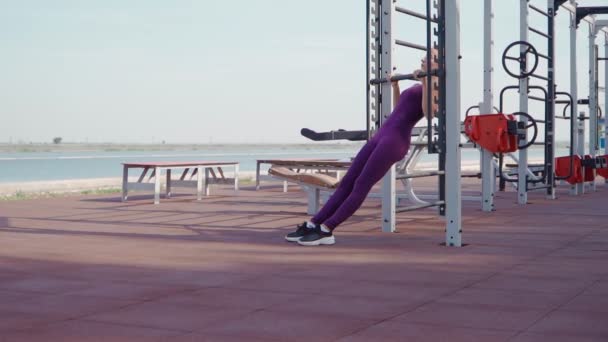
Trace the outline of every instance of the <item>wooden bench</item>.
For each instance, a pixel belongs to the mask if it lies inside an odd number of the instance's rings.
[[[256,171],[256,190],[259,190],[262,177],[260,174],[260,169],[262,164],[270,164],[271,166],[284,167],[292,170],[296,170],[296,172],[307,171],[333,171],[337,173],[337,177],[340,178],[340,174],[347,171],[351,164],[351,162],[340,161],[337,159],[299,159],[261,159],[257,160]],[[287,192],[287,183],[290,181],[284,180],[284,192]]]
[[[166,198],[170,198],[172,189],[175,188],[196,188],[197,200],[201,200],[204,191],[205,196],[209,196],[209,185],[213,183],[217,184],[221,183],[225,184],[233,182],[235,191],[238,191],[238,179],[239,163],[231,161],[226,162],[214,161],[194,161],[190,162],[152,162],[130,163],[123,163],[122,201],[127,201],[129,191],[154,191],[154,204],[159,204],[160,200],[161,182],[163,170],[166,172]],[[129,181],[129,169],[143,169],[137,181],[133,182]],[[222,168],[228,166],[234,168],[234,178],[226,178]],[[172,179],[172,169],[182,169],[183,171],[178,179]],[[150,175],[146,177],[149,171],[151,171]]]
[[[307,193],[308,202],[307,211],[308,215],[314,215],[319,211],[321,199],[321,191],[333,192],[339,186],[339,179],[328,175],[317,173],[304,173],[296,172],[286,167],[274,165],[268,170],[269,175],[275,178],[300,185]]]

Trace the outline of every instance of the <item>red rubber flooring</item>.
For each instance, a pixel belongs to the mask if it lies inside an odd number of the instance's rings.
[[[461,248],[443,247],[444,225],[433,209],[399,214],[397,234],[379,232],[379,200],[370,198],[359,212],[336,231],[337,244],[330,247],[303,247],[285,242],[282,236],[306,218],[304,195],[294,187],[286,194],[276,185],[258,191],[243,189],[236,195],[227,188],[214,190],[215,195],[197,202],[193,196],[178,196],[152,206],[150,196],[136,197],[124,204],[115,196],[89,196],[7,202],[0,202],[0,341],[453,341],[581,341],[608,341],[608,187],[600,183],[597,192],[574,197],[561,188],[557,200],[548,200],[540,193],[530,195],[530,205],[517,206],[514,192],[497,193],[495,213],[481,213],[479,202],[463,202],[463,241],[469,245]],[[479,189],[478,184],[467,184],[468,193]]]

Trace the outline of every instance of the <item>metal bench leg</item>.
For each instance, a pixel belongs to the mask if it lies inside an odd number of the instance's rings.
[[[204,183],[205,181],[204,188],[204,194],[205,196],[209,196],[210,194],[210,183],[209,178],[210,170],[209,168],[205,168]]]
[[[235,192],[239,190],[239,165],[237,164],[235,165],[234,166],[234,188]]]
[[[260,164],[258,160],[256,167],[256,190],[259,190],[260,188]]]
[[[171,198],[171,169],[167,169],[166,172],[166,198]]]
[[[161,179],[161,170],[159,167],[155,167],[155,173],[154,171],[155,177],[154,197],[154,204],[159,204],[160,202]]]
[[[202,167],[198,167],[196,170],[197,182],[197,201],[201,201],[202,200],[203,182],[203,178]]]
[[[317,188],[308,188],[307,191],[308,201],[307,214],[310,215],[314,215],[319,211],[320,205],[320,190]]]
[[[122,193],[121,200],[124,202],[126,202],[128,198],[128,173],[129,169],[126,165],[124,166],[123,167],[123,172],[122,189]]]

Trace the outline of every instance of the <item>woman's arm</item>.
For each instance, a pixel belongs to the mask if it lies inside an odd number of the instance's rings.
[[[417,70],[413,73],[419,79],[422,84],[422,110],[425,117],[428,117],[428,101],[427,82],[427,78],[425,77],[418,77],[419,72],[420,73],[424,71],[421,70]]]
[[[394,81],[396,82],[391,82],[392,86],[393,98],[393,108],[396,107],[400,97],[400,89],[398,81]]]

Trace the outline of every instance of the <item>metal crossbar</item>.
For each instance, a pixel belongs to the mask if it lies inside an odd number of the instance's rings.
[[[424,46],[418,44],[412,43],[405,41],[397,39],[396,41],[395,39],[395,44],[398,45],[411,48],[417,49],[423,51],[427,51],[427,48]]]
[[[549,60],[552,58],[548,56],[541,53],[538,53],[537,51],[538,56],[547,60]]]
[[[406,9],[402,7],[396,6],[395,8],[396,12],[398,12],[409,15],[413,17],[420,18],[418,19],[427,20],[436,23],[437,21],[436,19],[430,18],[425,15]]]
[[[532,27],[529,27],[529,30],[532,32],[542,36],[546,38],[552,38],[549,35],[543,32]]]
[[[547,81],[549,81],[549,78],[547,77],[535,74],[530,74],[530,78],[531,77]]]
[[[426,77],[429,75],[425,72],[420,72],[417,76],[413,74],[409,74],[397,75],[391,77],[390,80],[392,82],[400,81],[405,80],[418,80],[421,78]],[[377,79],[374,79],[370,80],[370,84],[379,84],[388,82],[389,80],[386,78],[381,78]],[[431,72],[431,76],[437,76],[440,74],[439,70],[432,70]]]
[[[404,207],[399,207],[394,210],[398,213],[412,211],[427,208],[445,205],[445,201],[438,201],[436,202],[432,202],[432,203],[416,205]]]
[[[429,171],[425,172],[417,172],[406,174],[401,175],[397,175],[396,178],[397,180],[404,179],[421,178],[426,177],[430,177],[442,175],[445,175],[445,171]]]
[[[550,15],[546,12],[542,10],[531,4],[529,4],[529,8],[547,17]]]

